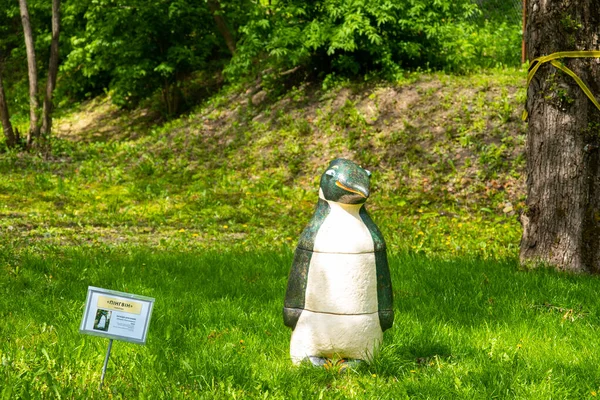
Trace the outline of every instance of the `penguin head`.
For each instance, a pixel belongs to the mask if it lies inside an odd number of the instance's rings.
[[[321,177],[320,188],[325,199],[331,201],[347,204],[361,204],[365,202],[369,196],[371,173],[367,170],[362,168],[355,163],[349,160],[339,158],[330,162],[328,167]]]

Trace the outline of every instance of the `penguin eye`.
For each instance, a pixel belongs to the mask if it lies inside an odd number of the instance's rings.
[[[335,176],[335,171],[330,169],[329,171],[328,169],[325,173],[326,175],[331,176]]]
[[[365,169],[366,174],[367,172],[368,177],[371,177],[372,173],[368,170]]]

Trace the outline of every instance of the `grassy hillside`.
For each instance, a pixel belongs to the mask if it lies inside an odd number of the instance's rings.
[[[246,249],[293,245],[316,203],[318,178],[329,159],[347,156],[373,171],[374,190],[368,206],[386,236],[392,252],[411,251],[448,256],[461,255],[492,257],[515,256],[520,234],[516,213],[523,204],[523,149],[525,126],[519,119],[524,99],[524,71],[507,70],[468,76],[451,76],[440,74],[414,74],[395,84],[342,82],[327,91],[313,84],[290,88],[284,92],[258,86],[221,93],[187,116],[162,125],[153,124],[152,115],[144,110],[125,112],[114,109],[106,98],[92,101],[57,121],[58,139],[54,141],[52,155],[46,159],[31,155],[9,154],[0,155],[0,228],[3,243],[11,242],[18,245],[146,244],[159,247],[194,248],[232,247]]]

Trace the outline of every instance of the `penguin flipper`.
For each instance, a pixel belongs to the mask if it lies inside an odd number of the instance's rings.
[[[381,310],[378,312],[380,324],[382,331],[384,331],[392,327],[394,318],[394,314],[393,310]]]
[[[362,207],[359,215],[369,230],[374,243],[377,281],[377,289],[378,313],[382,332],[392,327],[394,318],[393,303],[393,295],[391,277],[387,257],[386,248],[386,244],[382,234],[370,217],[365,207]]]
[[[284,303],[283,316],[285,325],[294,329],[304,307],[308,273],[311,258],[313,252],[299,248],[297,248],[294,257],[288,280],[288,283]]]
[[[301,309],[284,307],[283,310],[283,315],[284,323],[288,328],[289,326],[292,330],[296,328],[295,327],[298,321],[303,310]]]
[[[393,295],[391,279],[387,258],[386,250],[375,251],[375,255],[377,280],[378,313],[382,332],[392,327],[394,318],[393,303]]]
[[[373,221],[367,211],[365,205],[359,210],[359,215],[364,224],[366,225],[371,235],[374,244],[374,248],[375,252],[384,251],[386,250],[386,244],[383,236],[376,224]]]
[[[301,235],[298,243],[297,248],[299,248],[312,251],[314,247],[315,238],[321,226],[326,218],[330,212],[330,207],[325,199],[319,198],[317,204],[315,211],[308,225],[306,226]]]

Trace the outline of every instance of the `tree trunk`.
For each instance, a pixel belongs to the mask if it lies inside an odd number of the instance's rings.
[[[39,136],[38,111],[39,105],[37,97],[37,70],[35,53],[35,49],[28,9],[26,0],[19,0],[20,11],[24,33],[28,66],[29,86],[30,108],[30,128],[27,137],[27,147],[31,146],[33,140]]]
[[[60,22],[60,0],[52,0],[52,38],[50,52],[50,56],[48,73],[48,77],[46,85],[46,91],[43,106],[42,121],[41,134],[44,138],[48,138],[51,133],[52,118],[53,104],[52,100],[53,94],[56,84],[58,70],[59,56],[59,44]]]
[[[218,0],[208,0],[208,5],[217,26],[217,28],[223,37],[230,52],[234,55],[236,48],[236,43],[234,38],[222,15],[222,9]]]
[[[542,262],[564,270],[600,273],[600,172],[599,167],[600,113],[572,78],[557,69],[548,62],[539,68],[528,89],[527,107],[529,114],[528,136],[526,145],[527,167],[527,210],[521,217],[523,228],[520,253],[521,263],[526,264]],[[600,46],[600,8],[595,0],[528,0],[527,53],[531,60],[560,51],[587,50],[598,50]],[[562,59],[566,66],[575,72],[589,87],[594,94],[600,94],[600,60],[588,58]]]
[[[7,146],[10,148],[14,148],[17,143],[16,137],[10,120],[8,108],[7,104],[1,75],[0,76],[0,120],[6,139]]]

